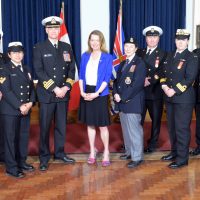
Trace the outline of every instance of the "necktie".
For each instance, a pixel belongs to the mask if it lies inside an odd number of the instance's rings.
[[[126,60],[122,69],[122,71],[124,71],[126,67],[129,63],[129,59],[126,59]]]
[[[23,69],[21,65],[16,66],[23,72]]]
[[[174,59],[178,60],[179,59],[181,54],[178,52],[177,51],[174,57]]]
[[[57,49],[57,44],[54,44],[55,49]]]
[[[151,51],[151,50],[150,48],[146,54],[148,57],[150,55]]]

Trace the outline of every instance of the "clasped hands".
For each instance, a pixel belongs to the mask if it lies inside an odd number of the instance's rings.
[[[55,93],[56,97],[60,98],[64,98],[66,94],[70,89],[69,87],[65,86],[61,87],[62,88],[58,87],[55,87],[53,91]]]
[[[98,92],[92,93],[88,93],[82,92],[81,95],[84,99],[84,100],[89,101],[91,101],[99,96],[99,93]]]
[[[148,81],[152,78],[148,76],[148,77],[145,78],[144,88],[145,87],[146,87],[150,85],[151,83]]]
[[[116,93],[114,96],[114,100],[118,103],[122,100],[121,99],[120,95]]]
[[[20,108],[19,108],[22,115],[27,115],[33,104],[32,102],[28,102],[30,103],[25,103],[20,106]]]
[[[175,92],[176,93],[174,89],[172,88],[168,88],[170,87],[167,86],[163,87],[163,90],[168,97],[170,97],[174,96]]]

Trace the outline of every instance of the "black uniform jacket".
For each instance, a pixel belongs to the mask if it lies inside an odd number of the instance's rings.
[[[0,102],[0,114],[13,115],[21,115],[19,108],[23,103],[33,102],[34,104],[35,100],[35,96],[34,87],[30,72],[27,66],[23,65],[23,72],[11,62],[10,62],[2,66],[1,65],[0,74],[0,89],[3,95],[2,99]]]
[[[174,58],[175,54],[175,52],[169,53],[165,62],[164,63],[163,72],[163,76],[160,80],[160,81],[162,85],[166,85],[169,87],[174,89],[176,93],[173,97],[167,97],[167,95],[164,95],[165,100],[169,102],[176,103],[194,103],[195,101],[195,94],[193,86],[193,84],[197,75],[198,69],[198,59],[196,55],[188,50],[189,49],[185,49],[178,57],[179,58]]]
[[[116,107],[115,108],[116,110],[121,111],[125,113],[142,113],[144,106],[144,81],[146,76],[146,72],[145,65],[141,58],[139,58],[136,54],[134,57],[124,70],[123,69],[125,62],[125,61],[121,63],[117,73],[117,77],[114,82],[113,89],[113,94],[114,96],[117,92],[120,96],[121,100],[119,103],[115,102]]]
[[[198,56],[198,74],[195,81],[194,86],[195,91],[196,95],[196,103],[200,103],[200,48],[197,49],[196,48],[193,52]]]
[[[166,53],[160,49],[158,48],[156,48],[148,57],[146,54],[147,49],[138,49],[138,51],[136,52],[138,56],[142,58],[145,63],[145,64],[147,71],[147,75],[145,76],[152,78],[148,80],[151,84],[149,86],[145,87],[145,99],[149,100],[162,99],[163,97],[163,91],[161,90],[160,83],[160,77],[163,63],[166,57]]]
[[[75,63],[71,47],[69,44],[59,41],[58,44],[58,49],[56,49],[48,39],[46,41],[36,44],[33,50],[33,61],[35,72],[37,76],[38,80],[37,89],[37,94],[39,102],[47,103],[63,101],[67,101],[69,98],[69,92],[67,92],[65,97],[61,99],[56,97],[53,90],[56,86],[60,87],[67,86],[71,89],[74,81],[75,71]]]

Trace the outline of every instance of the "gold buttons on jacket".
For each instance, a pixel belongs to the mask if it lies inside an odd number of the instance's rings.
[[[53,77],[56,78],[55,74]]]
[[[20,94],[23,95],[23,93]]]
[[[22,84],[20,87],[21,88],[23,88]]]

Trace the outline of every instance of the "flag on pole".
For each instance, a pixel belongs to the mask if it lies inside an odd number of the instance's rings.
[[[113,64],[112,76],[112,80],[113,80],[116,78],[116,73],[119,67],[120,63],[126,59],[126,56],[124,54],[124,34],[122,24],[122,6],[120,6],[117,23],[117,27],[114,44],[113,53],[113,61],[112,66]],[[110,102],[111,106],[110,111],[112,116],[113,115],[117,113],[119,113],[114,110],[114,102],[113,97],[114,96],[110,95]],[[113,81],[112,82],[111,80],[110,88],[111,92],[113,89]]]
[[[65,26],[64,13],[64,6],[62,6],[61,10],[60,17],[63,21],[63,22],[60,27],[60,33],[58,39],[63,42],[65,42],[71,45],[69,38],[69,37],[66,25]],[[78,81],[79,77],[78,76],[78,72],[76,64],[75,65],[75,81]]]
[[[120,63],[126,59],[126,56],[124,54],[124,47],[123,49],[124,43],[124,34],[122,24],[122,10],[120,6],[119,15],[118,13],[117,27],[115,39],[114,43],[113,54],[113,77],[116,78],[116,72],[118,69]]]
[[[79,80],[78,73],[77,65],[75,63],[75,83],[73,85],[70,95],[69,107],[69,111],[76,110],[78,109],[80,98],[80,92],[78,80]],[[63,21],[62,25],[60,27],[60,33],[58,39],[63,42],[65,42],[69,44],[71,44],[69,38],[68,31],[67,33],[67,28],[65,24],[64,15],[64,1],[62,4],[60,15],[60,17]]]

